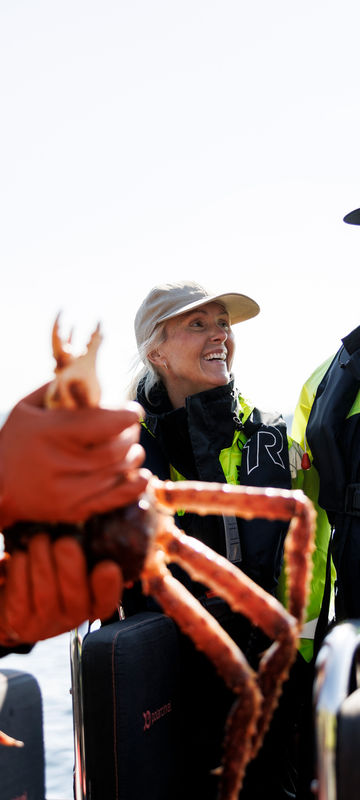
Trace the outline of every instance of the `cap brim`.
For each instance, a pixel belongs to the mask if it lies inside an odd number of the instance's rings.
[[[360,225],[360,207],[359,209],[355,209],[354,211],[348,213],[343,219],[344,222],[355,225]]]
[[[157,324],[164,321],[175,317],[212,302],[218,302],[224,305],[229,314],[232,325],[249,319],[257,315],[260,311],[259,305],[251,298],[245,295],[237,293],[228,293],[220,295],[210,296],[186,305],[176,311],[169,314],[165,315],[159,319]]]

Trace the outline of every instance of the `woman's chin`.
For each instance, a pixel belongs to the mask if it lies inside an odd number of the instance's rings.
[[[217,386],[220,386],[228,384],[230,380],[230,375],[228,371],[223,369],[219,369],[215,370],[214,369],[212,374],[208,374],[207,378],[209,384],[208,388],[213,388]]]

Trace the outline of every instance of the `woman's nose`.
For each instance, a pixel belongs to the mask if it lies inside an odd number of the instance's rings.
[[[212,331],[211,332],[210,338],[213,339],[221,341],[225,341],[227,338],[227,330],[222,326],[215,324]]]

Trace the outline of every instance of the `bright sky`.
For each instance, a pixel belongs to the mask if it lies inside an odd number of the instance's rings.
[[[191,278],[219,292],[238,291],[254,297],[262,307],[260,316],[236,327],[238,347],[235,372],[238,388],[261,407],[291,413],[304,380],[316,365],[338,348],[341,338],[359,323],[360,227],[343,224],[343,215],[360,206],[360,130],[359,61],[360,3],[356,0],[256,0],[57,0],[1,0],[0,5],[0,135],[1,387],[0,410],[5,411],[26,393],[51,378],[53,366],[50,343],[52,322],[60,309],[64,335],[74,326],[74,345],[81,351],[98,319],[105,335],[98,359],[104,405],[116,406],[122,401],[135,348],[133,317],[146,292],[156,283]]]

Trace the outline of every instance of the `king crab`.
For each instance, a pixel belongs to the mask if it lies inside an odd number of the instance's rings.
[[[83,541],[90,565],[99,558],[114,557],[122,567],[125,584],[140,578],[144,593],[153,596],[162,608],[209,658],[235,696],[226,724],[222,764],[217,771],[219,778],[219,800],[237,800],[247,765],[258,754],[295,656],[299,632],[303,623],[311,571],[311,556],[314,546],[315,511],[311,503],[301,491],[248,488],[223,484],[189,481],[163,482],[152,476],[146,492],[136,504],[89,520],[83,528]],[[173,514],[178,509],[205,514],[237,515],[249,520],[256,517],[290,521],[285,547],[288,578],[288,610],[227,560],[197,540],[180,531],[174,523]],[[59,322],[57,318],[53,331],[53,351],[56,362],[55,378],[49,388],[46,402],[49,407],[75,407],[99,404],[100,392],[95,370],[96,356],[101,340],[99,326],[93,334],[83,355],[76,356],[71,352],[70,338],[64,343],[59,334]],[[170,572],[167,567],[169,562],[178,564],[186,570],[193,580],[200,581],[224,599],[233,609],[249,618],[252,624],[261,628],[273,643],[261,658],[258,671],[252,669],[241,651],[219,624]]]

